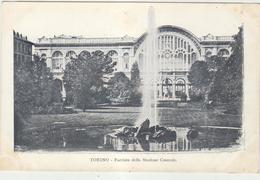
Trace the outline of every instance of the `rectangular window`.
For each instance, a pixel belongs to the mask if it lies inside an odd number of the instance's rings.
[[[164,36],[162,36],[162,48],[160,49],[164,49]]]
[[[171,49],[173,49],[173,37],[171,35]]]
[[[174,40],[175,43],[175,47],[174,48],[176,51],[177,45],[177,37],[175,37],[175,42]]]

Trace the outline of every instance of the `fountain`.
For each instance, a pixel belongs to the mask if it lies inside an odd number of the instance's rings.
[[[171,142],[176,141],[176,130],[173,128],[168,128],[160,126],[159,125],[157,114],[157,80],[159,72],[158,61],[158,37],[157,30],[155,22],[155,15],[153,7],[150,7],[148,13],[148,29],[146,37],[144,43],[145,56],[144,57],[144,65],[142,71],[143,80],[142,81],[142,98],[143,104],[140,115],[136,123],[135,122],[136,127],[122,127],[121,129],[117,129],[115,133],[109,134],[105,136],[104,145],[113,144],[115,142],[120,142],[126,145],[132,145],[139,144],[141,149],[148,151],[150,150],[152,146],[149,146],[153,143],[167,143]]]
[[[142,89],[143,99],[142,97],[143,104],[140,117],[135,125],[140,126],[143,121],[147,118],[150,120],[150,124],[154,126],[158,125],[157,114],[157,87],[158,65],[158,50],[157,45],[158,47],[157,38],[157,30],[155,22],[155,15],[153,7],[150,7],[148,13],[148,29],[146,39],[144,43],[145,43],[145,51],[146,53],[144,57],[143,75],[143,84]]]

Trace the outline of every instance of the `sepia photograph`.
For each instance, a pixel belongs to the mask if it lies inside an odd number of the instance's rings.
[[[101,155],[90,157],[89,162],[150,162],[176,162],[175,155],[232,154],[247,151],[245,101],[245,83],[246,73],[245,44],[250,43],[245,37],[245,31],[251,32],[251,26],[242,16],[250,12],[250,7],[246,9],[240,5],[208,4],[152,3],[80,3],[10,2],[5,5],[6,13],[16,7],[17,14],[6,15],[5,21],[11,40],[9,44],[12,59],[8,62],[12,68],[10,84],[11,88],[12,112],[8,120],[12,122],[12,152],[22,154],[34,154],[79,153]],[[130,159],[116,157],[122,155],[146,155],[150,157]],[[255,119],[251,125],[253,127],[259,126],[259,119]],[[170,157],[156,158],[153,154],[163,157],[166,152]],[[259,130],[252,130],[257,138],[259,137]],[[259,150],[259,143],[255,143],[255,150]],[[113,153],[113,159],[104,156]],[[254,26],[260,28],[259,23]]]

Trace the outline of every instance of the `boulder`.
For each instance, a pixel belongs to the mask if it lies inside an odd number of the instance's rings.
[[[161,128],[152,135],[152,139],[153,139],[159,142],[166,142],[175,141],[176,139],[176,132],[165,128]]]
[[[145,132],[149,132],[150,120],[148,119],[146,119],[139,127],[137,131],[136,137],[137,136],[138,137],[143,136],[141,135]]]
[[[187,134],[187,139],[190,140],[197,138],[199,134],[197,130],[193,129],[190,129]]]
[[[119,137],[134,137],[134,135],[137,131],[137,128],[135,127],[124,127],[122,131],[116,134],[115,135]]]
[[[142,138],[137,138],[138,140],[138,144],[140,144],[141,148],[145,151],[150,151],[150,145],[149,141],[146,140]]]

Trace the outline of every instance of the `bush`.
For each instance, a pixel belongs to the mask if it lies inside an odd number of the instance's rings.
[[[198,89],[193,88],[189,91],[190,99],[192,102],[200,102],[204,101],[204,96],[203,92]]]

